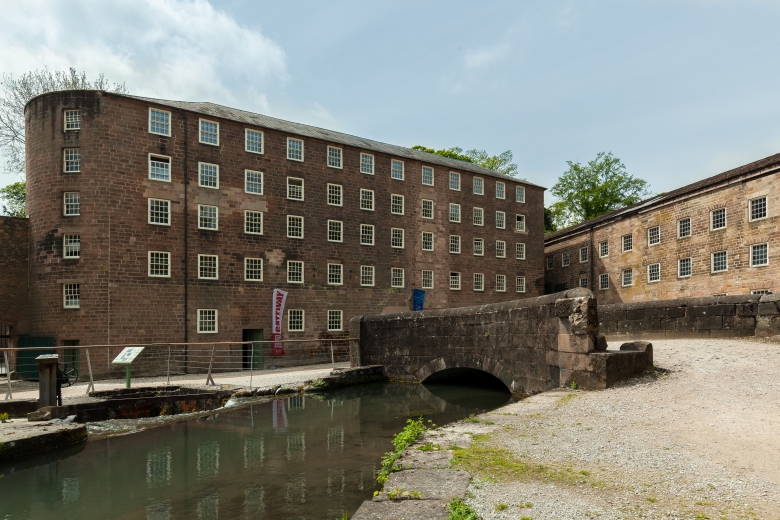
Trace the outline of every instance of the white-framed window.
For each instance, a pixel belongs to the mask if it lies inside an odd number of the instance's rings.
[[[422,289],[433,289],[434,285],[433,278],[434,275],[432,270],[422,270]]]
[[[256,171],[250,170],[245,170],[245,192],[248,193],[260,195],[263,195],[263,172]]]
[[[263,213],[259,211],[245,210],[244,213],[244,226],[246,234],[250,234],[263,235]]]
[[[199,136],[199,142],[201,143],[219,146],[219,124],[218,122],[200,119],[199,129],[200,127]]]
[[[68,173],[73,172],[80,172],[80,148],[69,148],[64,150],[64,154],[63,158],[64,164],[63,163],[64,172]]]
[[[391,247],[393,248],[404,249],[404,229],[398,228],[391,228]]]
[[[600,258],[608,257],[609,253],[609,242],[607,241],[601,241],[599,244],[599,254]]]
[[[449,172],[449,186],[450,190],[459,191],[461,190],[460,184],[461,180],[460,174],[455,172]]]
[[[328,316],[327,314],[328,324],[328,331],[343,331],[343,311],[339,310],[328,310]]]
[[[434,237],[433,232],[422,232],[422,250],[427,251],[434,251]]]
[[[762,197],[756,198],[749,201],[749,221],[754,221],[763,219],[767,217],[767,197],[766,196]]]
[[[474,238],[473,241],[473,255],[476,256],[484,256],[484,240],[481,238]]]
[[[156,109],[149,107],[149,133],[150,133],[166,136],[171,136],[171,112]]]
[[[473,225],[478,226],[484,226],[484,212],[483,208],[479,208],[475,207],[473,210]]]
[[[157,277],[170,278],[170,252],[152,251],[148,251],[148,277]]]
[[[506,223],[506,217],[505,212],[501,211],[496,211],[495,218],[496,224],[496,228],[499,229],[505,229]]]
[[[422,199],[422,218],[429,219],[434,219],[434,212],[433,210],[434,204],[432,200]]]
[[[460,204],[449,203],[449,218],[450,222],[454,222],[459,223],[461,222],[461,208]]]
[[[73,110],[64,110],[64,131],[74,131],[80,129],[80,110],[77,109]]]
[[[360,210],[374,211],[374,191],[372,190],[360,189]]]
[[[244,258],[244,281],[263,281],[263,258]]]
[[[299,261],[287,260],[287,283],[304,283],[304,261]]]
[[[692,258],[684,258],[678,259],[678,277],[681,278],[690,277],[692,274]]]
[[[622,236],[622,252],[628,252],[633,250],[633,235],[630,234]]]
[[[219,188],[219,166],[215,164],[205,163],[199,162],[199,186],[202,187],[217,189]]]
[[[404,165],[403,161],[395,160],[391,160],[391,178],[397,180],[404,180]]]
[[[328,285],[334,285],[338,286],[343,285],[343,264],[334,264],[328,263]]]
[[[608,273],[604,273],[599,275],[599,286],[600,290],[605,290],[609,289],[609,275]]]
[[[501,181],[497,181],[496,184],[496,198],[499,199],[505,199],[506,197],[506,188],[505,183]]]
[[[678,221],[678,238],[683,238],[691,236],[691,218],[685,218]]]
[[[327,204],[334,206],[343,206],[342,197],[342,186],[337,184],[332,184],[328,183],[327,186]]]
[[[496,275],[496,283],[495,281],[496,292],[506,292],[506,275]]]
[[[80,234],[63,234],[63,258],[68,259],[76,259],[80,258]]]
[[[404,196],[396,194],[391,194],[391,213],[393,214],[404,215]]]
[[[590,287],[589,286],[589,281],[588,277],[580,277],[579,282],[579,287],[586,288]]]
[[[67,283],[63,285],[63,308],[80,308],[80,284],[76,283]]]
[[[480,292],[484,291],[484,273],[473,273],[473,291]]]
[[[719,272],[723,272],[728,270],[728,258],[727,251],[722,251],[718,252],[713,252],[711,255],[711,271],[714,273]]]
[[[751,290],[751,295],[762,295],[771,294],[771,291],[768,289],[754,289],[756,290]]]
[[[750,246],[750,267],[756,267],[765,266],[769,265],[768,248],[768,242],[763,244],[755,244]]]
[[[579,250],[579,261],[580,263],[584,263],[588,261],[589,259],[589,249],[586,245],[586,247],[581,247]]]
[[[198,309],[198,321],[197,323],[198,333],[218,333],[218,309]]]
[[[391,287],[396,288],[403,288],[405,284],[405,272],[403,268],[391,268]]]
[[[304,179],[299,178],[287,177],[287,199],[291,200],[302,201],[304,200]]]
[[[327,224],[328,226],[328,242],[343,242],[343,222],[334,220],[328,220]]]
[[[449,282],[449,286],[450,290],[461,290],[461,272],[450,272]]]
[[[434,168],[426,166],[422,166],[422,185],[434,186]]]
[[[452,254],[461,254],[461,237],[457,235],[450,235],[449,240],[449,252]]]
[[[652,246],[660,244],[660,226],[655,226],[648,229],[648,246]]]
[[[661,263],[654,263],[647,266],[648,283],[652,283],[659,282],[661,278]]]
[[[333,168],[342,169],[342,149],[337,147],[327,146],[327,166]]]
[[[480,177],[474,177],[473,180],[473,194],[480,195],[484,195],[484,179]]]
[[[726,208],[720,208],[714,210],[710,212],[711,231],[727,228],[726,212]]]
[[[80,216],[80,192],[65,192],[63,196],[63,212],[64,216]]]
[[[522,215],[518,214],[517,216],[516,214],[516,229],[514,229],[518,232],[525,232],[526,230],[526,219],[524,215]]]
[[[245,129],[245,151],[253,153],[262,154],[264,153],[264,135],[262,131],[255,130],[249,129]]]
[[[526,247],[525,243],[516,243],[516,259],[519,260],[526,260]]]
[[[504,241],[500,240],[496,241],[496,257],[499,258],[505,258],[506,256],[506,242]]]
[[[218,279],[218,255],[204,255],[198,254],[198,279]]]
[[[569,252],[565,252],[561,254],[562,259],[561,263],[562,267],[568,267],[570,264],[570,254]]]
[[[287,238],[304,239],[304,217],[292,215],[287,215]]]
[[[198,204],[198,211],[199,216],[198,223],[198,229],[218,230],[218,206],[202,205]]]
[[[289,137],[287,139],[287,159],[302,162],[304,161],[304,144],[303,140]]]
[[[554,266],[554,257],[552,256],[550,256],[546,258],[546,269],[548,270],[552,270]]]
[[[633,285],[633,273],[632,269],[626,269],[622,271],[622,286],[624,287]]]
[[[369,154],[361,153],[360,156],[360,169],[361,173],[372,175],[374,174],[374,156]]]
[[[361,245],[372,246],[374,245],[374,225],[362,224],[360,226],[360,241]]]
[[[370,266],[360,265],[361,272],[360,285],[363,286],[374,286],[375,282],[374,274],[375,274],[374,266]]]
[[[149,179],[169,182],[171,181],[170,168],[170,157],[150,153],[148,156],[149,170]]]
[[[288,328],[287,326],[289,332],[300,332],[305,330],[305,311],[302,309],[289,309],[288,312]]]
[[[161,225],[170,226],[170,201],[168,200],[148,198],[148,224]]]
[[[526,281],[524,276],[517,276],[516,279],[516,292],[519,293],[525,293],[526,291]]]
[[[525,191],[525,187],[521,186],[516,186],[516,202],[520,203],[524,203],[526,202],[525,195],[526,195]]]

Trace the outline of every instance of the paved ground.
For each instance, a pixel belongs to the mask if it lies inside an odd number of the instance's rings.
[[[302,383],[307,380],[313,380],[329,375],[334,366],[330,363],[326,364],[282,368],[273,370],[255,371],[251,376],[252,387],[261,387]],[[217,385],[250,386],[250,373],[245,371],[213,375],[214,380]],[[37,382],[13,382],[13,399],[38,399],[38,394]],[[63,404],[85,400],[87,383],[81,381],[75,385],[63,389]],[[171,379],[171,385],[205,386],[206,374],[198,374],[185,376],[176,376]],[[150,378],[132,378],[132,387],[157,386],[167,383],[165,376]],[[95,382],[95,391],[101,391],[125,387],[125,380],[103,380]],[[0,386],[0,394],[6,396],[6,384],[3,380]],[[334,367],[347,367],[349,363],[336,363]]]
[[[523,475],[515,479],[473,479],[468,500],[486,520],[490,519],[673,518],[710,519],[743,518],[780,519],[780,345],[746,340],[701,340],[654,340],[655,366],[669,370],[668,375],[647,376],[608,390],[589,392],[557,391],[538,395],[479,417],[496,424],[455,423],[451,429],[491,435],[481,446],[503,450],[532,469],[539,463],[548,469],[539,471],[505,470]]]

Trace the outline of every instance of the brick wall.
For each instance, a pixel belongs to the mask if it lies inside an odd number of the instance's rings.
[[[514,202],[514,183],[507,180],[507,199],[495,199],[495,178],[484,176],[485,196],[471,194],[473,174],[461,170],[462,191],[448,190],[449,168],[434,165],[435,187],[421,185],[421,163],[404,157],[405,181],[390,179],[390,156],[374,151],[375,175],[359,173],[359,149],[343,146],[344,168],[326,167],[326,141],[305,137],[305,163],[286,160],[287,134],[218,117],[220,147],[198,143],[198,114],[162,106],[171,112],[171,138],[148,133],[148,102],[99,92],[74,91],[48,94],[32,100],[27,108],[28,208],[31,226],[31,333],[63,340],[78,339],[82,345],[172,341],[241,341],[243,329],[263,329],[267,340],[271,329],[271,294],[274,287],[289,291],[286,309],[305,309],[306,327],[302,333],[284,331],[287,338],[340,337],[344,332],[327,332],[327,309],[342,309],[344,329],[353,315],[409,309],[412,287],[421,287],[421,270],[435,270],[435,288],[426,291],[426,309],[495,302],[516,298],[514,276],[526,276],[528,297],[543,292],[543,189],[527,185],[525,204]],[[147,223],[147,198],[171,200],[171,226],[156,226]],[[147,251],[171,252],[171,278],[147,277]],[[151,152],[171,157],[171,182],[149,180],[148,156]],[[219,231],[197,230],[197,204],[219,206]],[[198,308],[219,309],[219,333],[198,334],[196,322]],[[219,255],[219,280],[198,280],[197,254]],[[198,162],[219,164],[219,190],[198,187]],[[243,257],[264,258],[264,282],[244,282]],[[243,232],[243,210],[264,212],[264,235],[248,235]],[[244,130],[248,127],[264,131],[265,154],[244,152]],[[81,234],[81,257],[77,260],[62,259],[62,238],[65,233]],[[264,195],[246,194],[244,188],[244,169],[264,171]],[[63,309],[62,283],[80,283],[81,309]],[[62,202],[64,191],[81,192],[81,216],[63,217]],[[65,147],[81,148],[81,172],[63,173],[62,158]],[[287,214],[305,217],[305,240],[286,239]],[[286,261],[305,261],[305,285],[286,283]],[[286,199],[286,177],[305,179],[305,202]],[[79,107],[82,119],[80,131],[63,132],[63,110]],[[344,221],[344,243],[326,241],[327,219]],[[327,263],[344,264],[344,286],[327,286]],[[343,185],[343,207],[326,205],[326,184]],[[375,212],[359,210],[359,188],[375,190]],[[359,246],[360,223],[375,225],[375,247]],[[360,265],[375,265],[376,287],[359,286]],[[390,249],[390,227],[405,228],[405,249]],[[390,194],[405,195],[405,216],[390,214]],[[390,287],[390,267],[405,268],[405,288]],[[435,252],[421,251],[421,231],[435,232]],[[473,205],[485,208],[485,226],[473,227],[470,218]],[[435,219],[421,220],[422,198],[434,200]],[[462,254],[449,254],[447,242],[451,233],[461,235]],[[461,203],[462,223],[448,222],[448,203]],[[462,272],[462,291],[449,291],[449,271]],[[473,292],[472,272],[485,272],[485,292]],[[499,208],[507,213],[507,230],[495,229],[494,214]],[[485,238],[485,257],[472,256],[472,239]],[[514,215],[526,214],[528,232],[514,232]],[[507,275],[507,293],[495,292],[496,273]],[[495,258],[495,240],[507,241],[507,258]],[[526,242],[526,261],[515,260],[515,242]]]
[[[28,274],[29,220],[25,218],[5,217],[0,215],[0,324],[10,326],[10,332],[12,336],[27,332],[28,322],[27,318],[28,300]]]

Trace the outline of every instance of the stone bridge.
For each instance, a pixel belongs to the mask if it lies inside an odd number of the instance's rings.
[[[501,380],[512,393],[535,393],[576,383],[577,387],[585,389],[603,389],[620,380],[642,372],[652,364],[652,345],[642,342],[624,343],[620,350],[609,351],[604,337],[599,335],[596,299],[588,289],[578,288],[567,291],[535,298],[469,307],[388,314],[356,316],[350,322],[351,336],[360,340],[351,342],[351,366],[382,365],[389,379],[419,382],[446,371],[473,369],[491,374]]]

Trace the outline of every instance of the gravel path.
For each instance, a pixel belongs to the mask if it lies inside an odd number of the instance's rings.
[[[603,391],[586,392],[558,391],[541,394],[480,416],[494,425],[459,423],[451,427],[459,431],[491,432],[490,445],[507,449],[523,462],[538,463],[563,472],[569,478],[553,479],[527,478],[514,482],[474,479],[468,501],[486,519],[570,519],[677,518],[722,519],[745,518],[780,520],[780,345],[747,340],[701,340],[654,340],[655,365],[668,373],[639,378]]]

